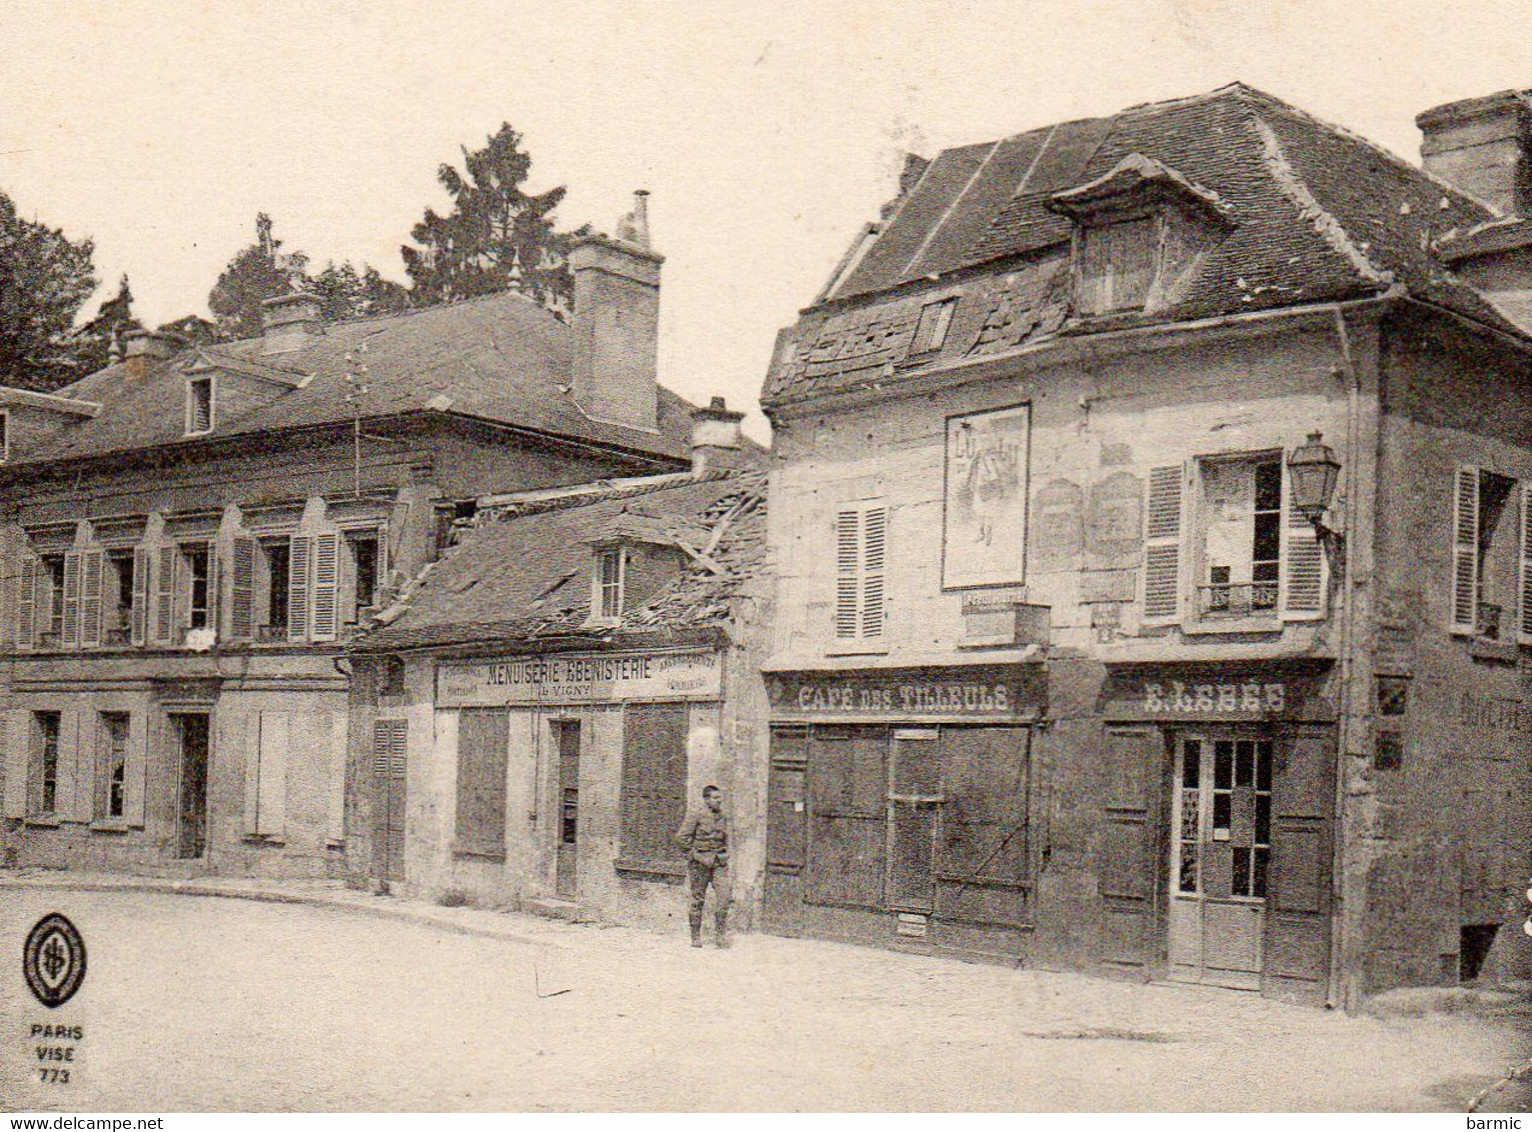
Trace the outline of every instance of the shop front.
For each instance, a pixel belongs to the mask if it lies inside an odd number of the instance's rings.
[[[904,946],[1012,956],[1023,954],[1032,915],[1033,847],[1029,835],[1034,728],[1045,711],[1045,677],[1041,664],[767,673],[771,718],[764,922],[767,931]]]
[[[1336,756],[1336,718],[1329,665],[1262,662],[1112,666],[1102,693],[1106,754],[1112,777],[1101,814],[1099,872],[1104,918],[1119,953],[1106,958],[1163,970],[1172,980],[1258,990],[1280,997],[1319,1002],[1327,995],[1330,964]]]

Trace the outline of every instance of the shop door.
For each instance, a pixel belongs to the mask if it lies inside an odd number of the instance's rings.
[[[207,824],[207,780],[210,730],[208,714],[200,712],[171,713],[169,719],[178,753],[179,778],[177,858],[194,859],[203,857],[206,850]]]
[[[374,875],[386,892],[391,883],[404,880],[407,721],[402,719],[376,721],[374,727],[373,778],[373,837]]]
[[[890,790],[888,797],[888,905],[892,910],[916,913],[930,913],[933,906],[933,850],[938,807],[942,801],[938,733],[935,729],[909,729],[893,731]]]
[[[1274,741],[1228,731],[1182,735],[1177,739],[1170,853],[1169,950],[1173,979],[1246,989],[1260,989],[1264,961],[1263,942],[1271,848],[1272,778]]]
[[[558,754],[559,820],[555,886],[558,897],[574,898],[578,891],[579,776],[581,729],[579,721],[561,721],[554,724]]]

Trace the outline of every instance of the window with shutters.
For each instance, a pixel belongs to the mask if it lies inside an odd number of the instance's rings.
[[[130,723],[129,713],[119,712],[102,712],[99,717],[97,737],[96,780],[94,813],[97,819],[121,819],[125,812],[127,763]]]
[[[508,763],[509,713],[501,709],[464,709],[459,714],[455,836],[454,851],[466,854],[502,859],[505,852],[507,767]]]
[[[1160,219],[1157,215],[1088,225],[1079,231],[1077,254],[1077,300],[1082,315],[1100,315],[1143,310],[1160,269]]]
[[[212,377],[198,377],[189,379],[187,383],[187,394],[185,432],[188,436],[203,435],[211,432],[214,428],[215,416],[215,389]]]
[[[346,591],[346,623],[352,625],[357,624],[376,607],[379,594],[380,568],[380,541],[376,531],[348,533],[344,541],[345,559],[344,587]]]
[[[32,714],[32,769],[29,793],[29,814],[37,816],[54,815],[57,805],[61,725],[61,714],[56,711],[39,711]]]
[[[1459,467],[1454,479],[1451,602],[1452,632],[1491,641],[1514,640],[1532,633],[1527,610],[1532,536],[1528,536],[1525,492],[1515,480],[1477,467]]]
[[[252,549],[252,617],[255,639],[262,641],[280,641],[288,639],[290,594],[291,540],[287,537],[256,540]]]
[[[180,549],[181,567],[184,579],[182,590],[185,614],[181,625],[187,629],[207,629],[211,623],[211,614],[214,607],[212,549],[208,543],[183,544]]]
[[[1207,457],[1196,460],[1196,540],[1191,551],[1190,570],[1193,576],[1190,621],[1219,629],[1272,629],[1282,621],[1317,619],[1324,617],[1328,575],[1324,552],[1313,526],[1291,507],[1283,452],[1278,451],[1232,456]]]
[[[843,505],[837,510],[834,531],[836,562],[834,616],[834,636],[838,642],[862,641],[877,644],[884,639],[887,619],[886,598],[886,565],[888,553],[889,510],[880,500]]]
[[[1142,621],[1147,624],[1161,624],[1177,621],[1181,611],[1181,561],[1182,553],[1184,469],[1180,464],[1150,469],[1147,491]]]
[[[688,706],[681,703],[628,703],[624,709],[624,733],[619,804],[619,869],[677,875],[685,869],[673,839],[685,816],[687,766]]]

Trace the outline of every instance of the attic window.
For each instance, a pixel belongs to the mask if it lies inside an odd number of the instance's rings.
[[[940,349],[945,341],[956,306],[957,298],[949,298],[925,304],[921,311],[910,353],[916,355],[932,353]]]
[[[1079,236],[1078,259],[1079,306],[1083,314],[1098,315],[1144,309],[1160,268],[1160,220],[1158,215],[1085,226]]]
[[[614,620],[620,618],[623,611],[627,564],[627,550],[622,547],[611,547],[599,551],[597,561],[595,607],[599,618],[603,620]]]
[[[187,396],[185,434],[190,436],[207,434],[212,431],[214,422],[214,390],[212,377],[189,378],[187,385]]]

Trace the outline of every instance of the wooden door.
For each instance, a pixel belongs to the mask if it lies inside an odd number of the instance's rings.
[[[1152,726],[1108,726],[1104,739],[1104,783],[1098,863],[1098,889],[1102,904],[1102,961],[1117,967],[1144,969],[1155,963],[1159,956],[1157,854],[1160,789],[1165,759],[1163,732]]]
[[[807,903],[883,910],[885,906],[884,866],[887,853],[888,730],[877,727],[815,725],[811,734],[806,769],[809,804],[805,897]]]
[[[943,786],[936,729],[902,729],[893,732],[890,787],[888,797],[888,907],[898,911],[927,914],[933,909],[933,860],[936,820]]]
[[[1334,724],[1300,727],[1278,746],[1272,777],[1272,847],[1266,924],[1264,990],[1266,994],[1316,1005],[1327,998],[1330,964],[1336,748]]]
[[[207,827],[207,783],[210,735],[209,716],[203,712],[172,713],[170,720],[178,750],[179,780],[177,858],[194,859],[203,857],[206,851]]]
[[[402,719],[376,720],[374,728],[373,769],[373,836],[374,876],[385,892],[390,885],[404,880],[407,721]]]
[[[578,892],[579,784],[581,729],[580,721],[559,721],[554,724],[558,755],[558,796],[559,814],[555,889],[560,897],[574,899]]]

